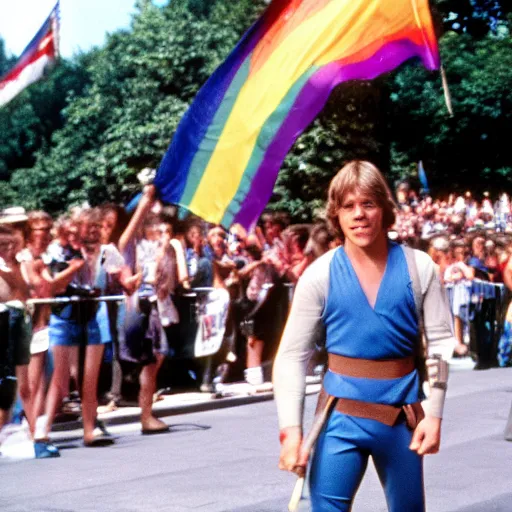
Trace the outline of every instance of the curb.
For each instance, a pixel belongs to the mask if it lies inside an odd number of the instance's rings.
[[[153,408],[153,412],[156,417],[161,417],[181,415],[240,406],[273,400],[274,394],[272,389],[239,396],[228,396],[217,398],[213,394],[197,393],[197,395],[204,395],[205,399],[186,403],[157,403]],[[126,407],[110,413],[98,414],[98,418],[106,426],[116,426],[131,423],[136,423],[140,421],[140,409],[137,407]],[[63,432],[82,428],[82,423],[80,419],[71,421],[54,424],[52,428],[52,432]],[[312,382],[306,385],[306,395],[310,395],[318,393],[320,389],[320,383]]]

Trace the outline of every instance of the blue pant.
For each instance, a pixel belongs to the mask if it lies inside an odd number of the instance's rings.
[[[361,482],[370,456],[372,457],[386,496],[389,512],[424,512],[425,508],[422,458],[408,448],[413,434],[403,422],[392,428],[374,420],[353,417],[334,411],[319,438],[312,461],[310,479],[312,512],[347,512],[351,510],[354,497]]]

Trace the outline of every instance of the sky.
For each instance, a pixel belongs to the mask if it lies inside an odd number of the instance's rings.
[[[80,51],[85,51],[104,42],[106,34],[129,26],[131,15],[134,11],[135,0],[60,0],[60,49],[61,55],[68,58]],[[0,37],[4,39],[7,53],[19,56],[43,23],[56,3],[56,0],[0,0]],[[167,4],[167,0],[152,0],[156,5]]]

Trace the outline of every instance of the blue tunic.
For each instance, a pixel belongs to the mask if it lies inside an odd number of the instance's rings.
[[[377,296],[374,308],[371,307],[348,257],[342,247],[337,250],[331,262],[330,269],[329,290],[322,319],[326,329],[326,347],[328,352],[348,357],[376,360],[402,358],[413,355],[418,336],[418,324],[411,279],[409,275],[406,259],[400,246],[390,242],[386,267]],[[419,378],[416,370],[405,376],[397,379],[368,379],[342,376],[327,370],[324,380],[324,387],[329,394],[337,397],[400,406],[404,404],[417,402],[420,395]]]

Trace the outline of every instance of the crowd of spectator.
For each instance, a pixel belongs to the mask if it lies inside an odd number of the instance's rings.
[[[79,394],[85,446],[111,445],[113,439],[97,418],[99,377],[106,345],[112,349],[111,382],[107,407],[115,409],[122,399],[123,360],[138,364],[139,394],[142,434],[167,432],[168,426],[152,414],[157,378],[164,361],[180,343],[180,297],[190,291],[223,288],[228,291],[230,303],[226,331],[226,345],[210,363],[200,384],[203,391],[215,391],[214,382],[243,378],[254,386],[265,381],[265,363],[272,360],[286,316],[290,290],[310,263],[340,243],[324,220],[309,224],[290,224],[288,216],[281,212],[264,213],[256,227],[249,232],[237,224],[226,230],[191,216],[179,221],[176,208],[160,205],[150,184],[130,216],[119,205],[107,204],[97,208],[74,208],[56,220],[44,212],[10,208],[3,211],[0,219],[0,319],[3,325],[0,344],[0,428],[7,423],[17,390],[38,458],[59,456],[58,449],[48,441],[52,423],[73,390]],[[438,266],[445,284],[476,279],[511,285],[512,212],[508,195],[503,193],[494,203],[485,191],[479,201],[470,193],[435,199],[427,195],[421,197],[405,183],[396,187],[397,219],[389,234],[389,239],[428,251]],[[465,356],[468,349],[463,333],[463,319],[456,319],[457,355]],[[65,301],[70,296],[83,298],[79,303]],[[111,301],[96,300],[97,296],[118,298]],[[46,370],[50,359],[52,370],[50,380]]]

